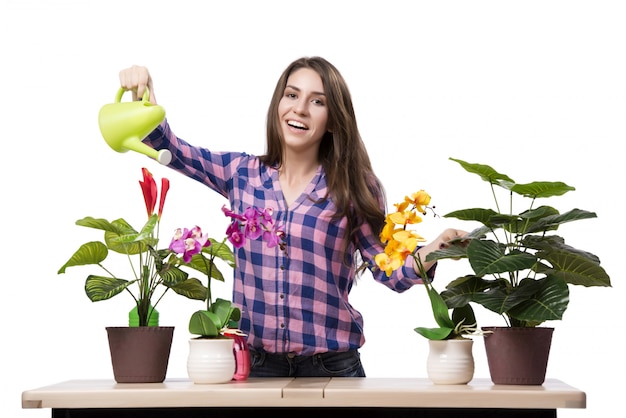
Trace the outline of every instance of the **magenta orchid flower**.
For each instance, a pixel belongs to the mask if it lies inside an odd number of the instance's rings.
[[[271,248],[278,246],[285,252],[285,244],[283,241],[285,235],[282,224],[276,224],[272,218],[273,210],[270,208],[261,209],[254,207],[247,207],[242,215],[236,213],[223,206],[222,210],[224,214],[232,219],[226,231],[227,238],[235,248],[241,248],[245,243],[247,239],[255,240],[259,238],[266,242],[268,247]]]
[[[169,247],[170,250],[178,254],[182,254],[185,263],[189,263],[194,255],[200,253],[203,247],[207,247],[211,245],[208,234],[203,234],[200,227],[197,226],[189,230],[185,228],[181,230],[181,228],[176,229]]]

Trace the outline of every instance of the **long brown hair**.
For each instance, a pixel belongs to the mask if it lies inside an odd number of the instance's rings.
[[[321,141],[318,157],[326,174],[329,193],[338,208],[336,218],[347,217],[350,239],[354,239],[355,232],[363,222],[367,222],[376,234],[381,230],[384,223],[385,214],[381,207],[380,199],[385,204],[384,189],[373,171],[369,156],[358,129],[350,92],[344,79],[340,73],[330,62],[320,57],[303,57],[292,62],[281,75],[276,85],[267,115],[267,139],[266,154],[260,157],[263,163],[280,167],[283,162],[283,140],[278,117],[278,107],[290,75],[295,71],[302,68],[309,68],[317,72],[321,77],[328,106],[328,130]]]

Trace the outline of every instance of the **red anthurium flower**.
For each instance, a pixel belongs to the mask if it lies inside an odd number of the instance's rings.
[[[149,217],[153,214],[156,203],[157,197],[157,188],[156,183],[152,175],[146,168],[142,168],[143,175],[144,181],[139,181],[143,194],[148,216]]]
[[[169,180],[166,178],[162,178],[162,182],[160,199],[158,215],[158,218],[160,221],[163,210],[164,204],[168,190],[169,190],[170,184]]]

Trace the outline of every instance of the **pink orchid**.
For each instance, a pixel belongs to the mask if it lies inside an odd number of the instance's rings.
[[[197,226],[189,230],[185,227],[182,231],[179,227],[175,232],[169,247],[170,250],[178,254],[183,254],[183,259],[185,263],[191,262],[192,256],[201,252],[203,247],[211,246],[210,240],[208,238],[208,234],[203,234],[200,227]]]

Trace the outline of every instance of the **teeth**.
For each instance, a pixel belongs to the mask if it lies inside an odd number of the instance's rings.
[[[290,125],[290,126],[302,129],[307,129],[306,125],[297,121],[294,121],[290,120],[289,122],[288,120],[288,125]]]

